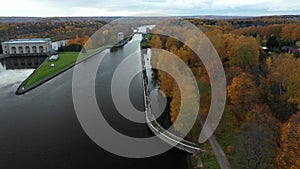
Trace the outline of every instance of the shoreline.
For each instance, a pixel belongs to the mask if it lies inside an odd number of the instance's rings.
[[[15,93],[17,95],[21,95],[26,93],[38,87],[43,84],[59,75],[72,68],[78,64],[79,64],[83,62],[91,57],[92,57],[110,48],[110,46],[109,46],[86,57],[77,62],[77,61],[57,72],[39,81],[34,84],[30,85],[28,88],[24,89],[23,88],[26,83],[30,80],[40,68],[42,66],[46,63],[47,59],[36,69],[32,72],[30,76],[28,77],[20,84]]]

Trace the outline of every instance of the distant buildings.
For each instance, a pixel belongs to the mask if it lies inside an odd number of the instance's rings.
[[[300,48],[296,48],[289,46],[285,46],[283,47],[282,47],[281,51],[284,53],[294,54],[294,56],[298,58],[300,54]]]
[[[293,53],[293,52],[295,48],[290,46],[283,46],[281,49],[282,52],[285,53],[291,53],[289,54]]]
[[[9,41],[3,42],[2,43],[3,54],[6,54],[12,56],[34,56],[45,55],[49,55],[51,50],[51,39],[49,38],[40,38],[36,39],[14,39]]]

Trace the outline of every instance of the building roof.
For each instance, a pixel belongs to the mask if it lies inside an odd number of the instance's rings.
[[[4,44],[12,44],[27,43],[43,43],[51,41],[51,39],[49,38],[37,38],[33,39],[14,39],[1,43]]]
[[[300,52],[300,48],[297,48],[292,51],[296,52]]]

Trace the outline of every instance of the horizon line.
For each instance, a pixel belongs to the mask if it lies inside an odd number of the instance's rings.
[[[17,17],[24,18],[28,17],[35,18],[53,18],[58,17],[56,18],[63,17],[80,17],[84,18],[93,17],[190,17],[209,16],[226,17],[254,17],[271,16],[300,16],[300,14],[271,14],[253,15],[229,15],[221,14],[223,15],[213,14],[194,14],[190,15],[156,15],[150,16],[152,15],[148,15],[142,16],[144,15],[139,16],[135,15],[123,15],[115,16],[111,15],[105,16],[79,16],[81,15],[75,16],[76,15],[72,16],[73,15],[67,16],[30,16],[19,16],[15,15],[7,16],[0,16],[0,17],[4,18],[5,17],[12,17],[10,18]]]

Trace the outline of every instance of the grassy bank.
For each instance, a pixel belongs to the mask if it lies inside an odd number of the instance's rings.
[[[42,82],[47,80],[50,77],[55,75],[59,73],[70,66],[74,65],[78,59],[78,61],[80,61],[97,52],[103,51],[105,49],[109,47],[110,46],[103,46],[103,47],[96,49],[90,50],[83,54],[80,54],[80,52],[63,52],[58,54],[60,58],[56,61],[52,62],[47,58],[41,66],[30,76],[24,82],[20,87],[21,91],[25,91],[35,85]],[[53,64],[56,66],[51,67],[51,64]]]
[[[141,48],[145,49],[146,48],[150,48],[150,44],[151,38],[152,35],[148,33],[147,33],[141,43]]]
[[[39,67],[37,71],[34,72],[34,73],[23,86],[26,89],[37,82],[38,82],[58,72],[68,66],[75,63],[77,59],[79,52],[66,52],[62,53],[59,53],[59,58],[57,61],[53,62],[49,61],[48,58],[45,60],[43,64]],[[54,67],[49,66],[52,64],[56,64],[55,65]]]

